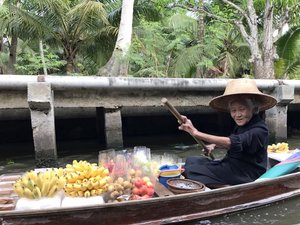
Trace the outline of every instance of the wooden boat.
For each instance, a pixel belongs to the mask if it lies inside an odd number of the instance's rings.
[[[22,225],[26,224],[35,225],[41,224],[46,225],[66,225],[81,224],[79,225],[105,224],[109,225],[114,224],[169,224],[202,219],[244,210],[265,205],[294,197],[300,195],[300,171],[294,173],[275,178],[239,185],[221,188],[200,192],[180,194],[174,195],[166,189],[163,189],[159,183],[156,187],[156,193],[161,196],[148,199],[127,201],[116,203],[106,203],[101,205],[84,207],[40,210],[24,211],[4,211],[0,212],[0,223],[5,224]]]

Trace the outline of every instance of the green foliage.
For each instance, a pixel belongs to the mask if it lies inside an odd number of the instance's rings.
[[[8,62],[8,57],[7,53],[3,52],[0,52],[0,67],[2,68],[6,68],[6,66]]]
[[[166,59],[168,52],[166,48],[167,44],[168,44],[167,39],[168,34],[161,25],[160,23],[142,21],[140,26],[135,28],[135,34],[132,43],[130,51],[128,56],[130,63],[130,74],[133,74],[134,76],[155,77],[167,76],[167,68],[164,68],[164,63]]]
[[[276,44],[277,48],[277,53],[280,59],[275,62],[275,72],[276,78],[286,79],[289,78],[293,79],[298,78],[299,78],[300,70],[300,28],[299,26],[291,28],[285,35],[284,35],[278,40]]]
[[[40,55],[33,51],[27,51],[18,55],[16,67],[18,74],[29,74],[27,75],[43,74],[43,65],[42,60]],[[45,65],[50,74],[61,70],[62,66],[64,66],[66,61],[60,60],[58,56],[52,53],[46,48],[44,51],[45,61]]]
[[[197,11],[199,4],[198,0],[158,0],[154,1],[144,0],[135,0],[134,13],[134,25],[132,43],[128,57],[130,64],[128,72],[134,76],[153,77],[196,77],[196,72],[201,71],[201,77],[226,77],[233,78],[252,73],[249,61],[250,55],[250,50],[237,29],[232,25],[232,21],[242,18],[241,13],[221,0],[204,1],[205,10],[224,19],[222,23],[213,17],[204,16],[205,30],[204,40],[199,40],[197,18],[201,13]],[[38,42],[40,38],[48,47],[45,52],[46,66],[50,73],[66,73],[66,61],[75,68],[67,74],[76,75],[92,75],[97,73],[98,69],[106,63],[112,54],[119,28],[122,0],[96,0],[92,1],[70,0],[33,0],[31,1],[5,1],[0,8],[0,35],[8,35],[9,41],[13,34],[17,34],[20,40],[26,41],[31,50],[20,45],[16,68],[20,74],[36,74],[42,72],[43,66],[39,55]],[[295,27],[276,43],[279,58],[275,63],[276,78],[285,78],[298,79],[300,74],[299,55],[299,6],[295,7],[299,0],[272,0],[275,25],[284,15],[285,6],[289,6],[291,10],[291,22]],[[258,18],[260,36],[262,37],[262,21],[266,0],[255,0],[254,4]],[[5,71],[8,61],[8,51],[0,53],[0,65]],[[232,2],[247,11],[247,0],[236,0]],[[247,25],[245,30],[249,32]],[[246,25],[245,21],[241,21]]]
[[[223,41],[225,37],[224,29],[220,29],[221,24],[210,22],[210,26],[206,26],[206,30],[204,38],[203,43],[199,43],[197,35],[197,21],[190,17],[190,25],[185,25],[183,30],[180,26],[175,27],[175,33],[177,37],[181,37],[180,42],[182,44],[182,48],[178,48],[178,51],[176,51],[176,57],[174,65],[174,75],[182,77],[195,77],[196,70],[200,70],[203,77],[208,77],[212,75],[212,71],[220,70],[216,66],[220,52],[224,48],[224,43]]]

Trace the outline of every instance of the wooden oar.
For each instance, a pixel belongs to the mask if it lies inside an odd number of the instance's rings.
[[[171,113],[175,116],[180,124],[184,123],[183,119],[182,119],[181,115],[176,109],[166,98],[162,98],[161,103],[168,108]],[[209,155],[209,151],[205,144],[202,141],[191,135],[200,146],[204,149],[205,153],[205,155],[209,156],[210,158],[214,160],[215,158],[211,152]]]

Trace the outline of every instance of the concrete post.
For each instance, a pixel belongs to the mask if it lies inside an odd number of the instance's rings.
[[[277,100],[278,102],[276,106],[266,111],[266,122],[268,126],[270,134],[270,143],[285,142],[287,141],[287,113],[288,105],[294,98],[294,87],[287,85],[281,85],[277,87],[276,87],[273,93],[273,95]]]
[[[31,120],[33,133],[33,137],[35,150],[35,156],[37,167],[58,167],[57,159],[56,138],[55,131],[53,99],[53,94],[51,88],[51,84],[46,82],[35,82],[33,83],[28,83],[28,102],[31,114]]]
[[[105,111],[105,129],[106,147],[109,148],[114,148],[123,147],[123,141],[122,128],[121,111],[119,108],[115,109],[110,109],[106,108]]]

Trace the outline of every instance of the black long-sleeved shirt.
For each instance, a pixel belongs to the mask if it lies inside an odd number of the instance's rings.
[[[267,168],[267,155],[268,135],[268,131],[267,127],[265,123],[258,115],[254,115],[250,121],[246,125],[242,126],[236,126],[233,132],[229,137],[231,142],[231,146],[226,155],[220,162],[216,163],[208,163],[207,165],[209,170],[225,183],[232,184],[237,184],[249,182],[253,181],[265,172]]]

